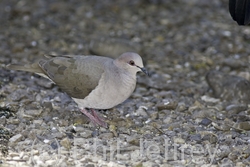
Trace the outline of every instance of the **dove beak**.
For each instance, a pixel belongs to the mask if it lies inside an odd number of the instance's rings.
[[[140,70],[148,76],[149,76],[149,74],[147,70],[145,69],[147,68],[137,66]]]

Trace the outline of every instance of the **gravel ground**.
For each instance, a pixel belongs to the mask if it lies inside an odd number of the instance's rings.
[[[0,34],[0,65],[0,166],[94,166],[125,166],[148,167],[155,166],[250,166],[250,120],[249,116],[250,84],[249,64],[250,60],[250,27],[239,27],[231,18],[228,11],[228,1],[186,0],[133,0],[129,1],[123,0],[112,1],[108,0],[65,1],[49,0],[0,0],[0,19],[1,23]],[[111,109],[99,112],[107,121],[109,125],[107,129],[94,127],[79,111],[75,103],[56,86],[49,81],[34,74],[24,72],[10,71],[4,68],[5,64],[14,63],[27,63],[40,58],[45,54],[51,53],[62,54],[92,54],[116,57],[124,51],[135,51],[141,55],[150,73],[150,78],[140,73],[136,90],[126,102]]]

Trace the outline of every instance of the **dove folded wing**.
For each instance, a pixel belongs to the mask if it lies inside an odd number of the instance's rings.
[[[101,77],[104,72],[104,62],[109,58],[97,59],[96,60],[95,56],[75,56],[70,58],[66,57],[55,57],[49,60],[42,60],[38,63],[47,76],[54,82],[65,92],[70,96],[74,98],[78,98],[83,99],[97,86]],[[91,63],[88,62],[91,61]]]

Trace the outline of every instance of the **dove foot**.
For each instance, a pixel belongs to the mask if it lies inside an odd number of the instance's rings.
[[[107,128],[107,124],[104,119],[99,116],[94,109],[90,109],[91,111],[91,113],[89,112],[85,109],[81,109],[81,112],[89,118],[92,123],[96,126],[97,125],[99,125],[103,127]]]

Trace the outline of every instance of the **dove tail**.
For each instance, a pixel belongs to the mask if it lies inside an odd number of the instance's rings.
[[[33,63],[35,64],[24,65],[12,64],[7,65],[6,68],[12,70],[17,70],[31,72],[35,73],[39,73],[44,74],[44,72],[41,68],[37,63]]]

